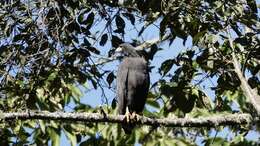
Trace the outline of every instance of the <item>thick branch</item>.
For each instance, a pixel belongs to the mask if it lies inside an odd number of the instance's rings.
[[[154,118],[150,118],[142,116],[138,116],[138,120],[133,123],[143,125],[160,126],[175,127],[214,127],[222,125],[229,126],[227,125],[231,125],[252,124],[260,119],[255,120],[248,114],[228,114],[230,115],[224,114],[226,115],[217,115],[208,117],[192,118],[160,118],[158,119]],[[54,112],[53,113],[47,112],[33,112],[32,111],[28,112],[4,113],[0,113],[0,119],[5,120],[28,120],[32,119],[51,120],[73,121],[78,122],[98,122],[117,123],[121,123],[125,122],[123,115],[104,115],[96,113],[76,113]]]

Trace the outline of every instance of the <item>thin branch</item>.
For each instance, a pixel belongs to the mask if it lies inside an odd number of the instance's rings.
[[[148,48],[154,44],[158,44],[163,42],[164,41],[165,41],[171,37],[171,35],[166,35],[162,38],[156,38],[149,40],[146,41],[140,45],[134,48],[139,51],[146,49],[144,48]],[[106,63],[113,62],[111,61],[117,60],[117,57],[116,56],[112,56],[108,58],[102,58],[97,61],[98,62],[94,64],[96,65],[102,65]]]
[[[164,37],[160,38],[156,38],[149,40],[146,41],[140,45],[135,48],[137,50],[144,50],[145,48],[149,48],[151,45],[161,43],[166,40],[170,38],[172,36],[170,35],[165,35]]]
[[[260,115],[260,96],[255,92],[256,91],[252,89],[247,82],[246,78],[244,77],[242,72],[241,72],[239,63],[234,53],[232,53],[233,63],[235,70],[236,73],[241,82],[241,87],[246,96],[248,97],[251,104],[252,104],[256,111],[258,116]]]
[[[259,118],[253,119],[250,114],[221,114],[223,115],[218,115],[207,117],[191,118],[185,117],[187,118],[150,118],[142,116],[138,116],[137,120],[132,122],[135,124],[144,125],[156,126],[179,127],[214,127],[224,125],[226,126],[231,125],[254,124],[253,123],[259,122]],[[6,120],[30,120],[34,119],[49,120],[60,120],[64,121],[85,122],[96,122],[119,123],[125,123],[124,115],[110,115],[95,113],[72,113],[60,112],[32,111],[26,112],[1,113],[0,116],[1,121]]]
[[[238,76],[238,77],[241,82],[241,88],[245,94],[247,98],[249,98],[250,103],[251,103],[256,111],[258,116],[260,116],[260,97],[255,90],[253,90],[247,82],[246,78],[244,77],[242,72],[240,68],[240,64],[235,54],[235,51],[234,46],[231,39],[231,35],[229,33],[229,42],[230,46],[233,51],[232,54],[232,58],[233,62],[234,70]]]
[[[103,65],[107,63],[111,62],[118,59],[117,58],[116,56],[110,56],[112,57],[104,58],[100,58],[95,64],[96,66],[101,65]]]

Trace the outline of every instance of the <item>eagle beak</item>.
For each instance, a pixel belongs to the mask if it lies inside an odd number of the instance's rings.
[[[113,56],[117,58],[120,58],[121,57],[123,52],[123,48],[121,47],[119,47],[115,49],[113,53]]]
[[[118,47],[115,51],[115,53],[122,53],[123,49],[122,47]]]

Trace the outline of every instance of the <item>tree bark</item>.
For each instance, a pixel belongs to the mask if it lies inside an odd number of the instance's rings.
[[[208,117],[191,118],[185,117],[187,118],[151,118],[143,116],[138,116],[137,120],[132,121],[133,124],[142,125],[159,126],[174,127],[215,127],[223,125],[223,126],[236,125],[255,124],[253,123],[259,122],[259,118],[254,118],[249,114],[223,114],[221,115],[216,115]],[[5,119],[6,120],[59,120],[63,121],[86,122],[97,122],[118,123],[125,123],[124,115],[110,115],[95,113],[76,113],[56,112],[34,111],[24,111],[26,112],[0,113],[0,118],[3,123]]]

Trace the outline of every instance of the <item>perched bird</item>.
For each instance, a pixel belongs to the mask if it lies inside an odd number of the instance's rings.
[[[120,52],[123,56],[123,60],[119,66],[117,73],[117,92],[118,108],[118,112],[121,116],[126,114],[127,122],[129,122],[129,117],[134,116],[136,116],[136,114],[141,114],[142,110],[143,111],[147,96],[149,88],[150,81],[147,61],[140,55],[138,53],[133,46],[127,43],[123,43],[116,49],[116,53]],[[132,130],[134,127],[134,125],[130,123],[125,123],[127,124],[122,124],[123,130],[124,128],[125,133],[130,134]],[[126,112],[128,111],[129,113]]]

